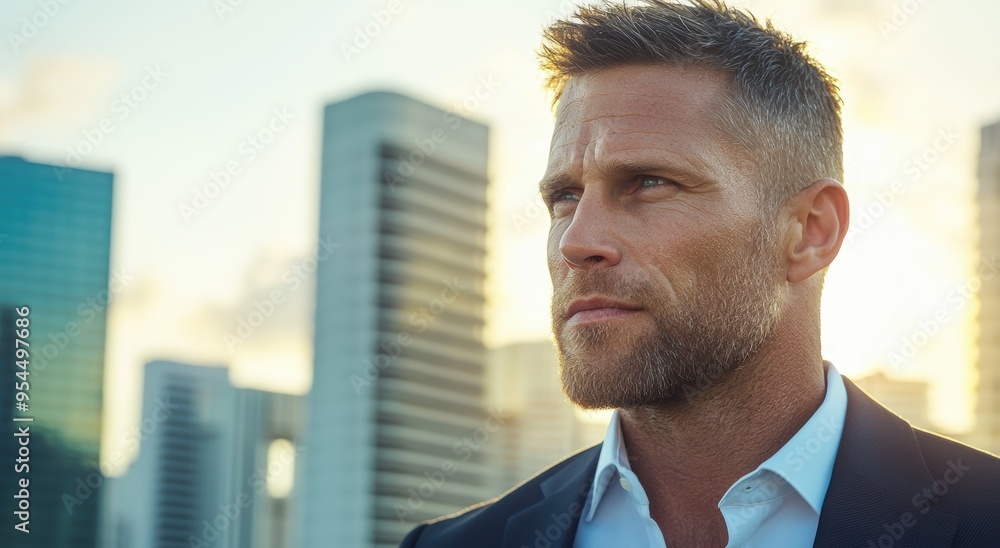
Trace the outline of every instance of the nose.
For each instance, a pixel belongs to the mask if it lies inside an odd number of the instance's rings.
[[[621,259],[621,246],[612,235],[614,216],[599,197],[593,197],[584,194],[576,206],[571,223],[560,238],[559,250],[570,269],[587,269],[599,266],[608,267],[616,265]]]

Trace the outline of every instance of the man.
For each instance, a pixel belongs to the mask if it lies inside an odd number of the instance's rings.
[[[711,1],[677,4],[649,0],[642,6],[609,5],[581,8],[573,18],[547,28],[542,54],[557,107],[549,161],[540,189],[552,217],[547,257],[553,284],[552,318],[565,394],[584,409],[616,408],[603,444],[573,455],[496,499],[411,531],[403,547],[599,547],[1000,546],[1000,459],[910,426],[869,398],[821,357],[819,312],[823,275],[842,245],[849,223],[849,202],[842,184],[842,138],[837,89],[832,79],[790,37],[744,13]]]

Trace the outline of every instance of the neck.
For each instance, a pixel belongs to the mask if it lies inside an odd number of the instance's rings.
[[[726,377],[710,383],[688,399],[640,408],[621,409],[620,413],[623,436],[631,467],[648,494],[652,516],[664,531],[683,528],[685,519],[726,529],[716,505],[730,486],[773,454],[791,438],[817,409],[825,396],[825,378],[818,337],[804,337],[800,330],[786,341],[773,340],[754,359]]]

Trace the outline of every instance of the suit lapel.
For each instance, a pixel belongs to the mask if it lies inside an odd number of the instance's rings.
[[[905,546],[916,548],[950,546],[958,518],[950,514],[922,505],[918,494],[933,486],[935,479],[927,469],[912,429],[907,423],[873,401],[848,379],[843,378],[849,401],[845,423],[831,480],[822,508],[814,548]],[[539,484],[535,501],[508,519],[502,543],[503,548],[571,548],[579,521],[594,475],[600,449],[598,445],[575,455],[564,467]]]
[[[553,548],[571,548],[574,540],[577,527],[595,472],[601,445],[597,445],[576,455],[560,470],[539,484],[538,500],[509,518],[506,526],[502,547],[507,548],[540,547]]]
[[[830,483],[821,511],[815,544],[815,548],[826,548],[854,546],[867,548],[896,545],[918,547],[950,546],[957,519],[952,515],[921,505],[920,492],[934,485],[934,478],[927,469],[912,429],[907,423],[873,401],[848,379],[843,378],[849,400],[843,432]]]

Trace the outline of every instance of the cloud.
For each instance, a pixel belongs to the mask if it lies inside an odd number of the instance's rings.
[[[10,79],[0,79],[0,146],[34,137],[51,136],[73,131],[106,110],[112,92],[119,79],[119,69],[116,63],[98,59],[63,55],[29,58],[21,76]]]
[[[293,256],[283,251],[271,249],[260,252],[247,268],[239,298],[229,303],[207,305],[194,313],[185,324],[198,330],[203,336],[208,333],[217,340],[221,348],[226,349],[225,334],[231,334],[241,341],[234,345],[235,350],[241,352],[267,347],[279,346],[304,337],[308,339],[312,332],[312,318],[314,310],[315,265],[314,256]]]

